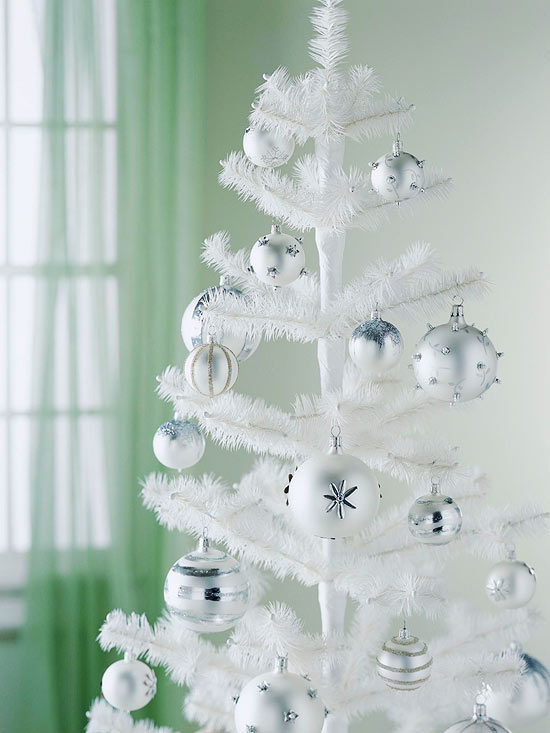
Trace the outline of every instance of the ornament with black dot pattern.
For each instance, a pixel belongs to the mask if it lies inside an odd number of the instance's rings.
[[[270,233],[260,237],[252,248],[250,256],[250,264],[252,271],[261,282],[274,286],[282,286],[290,284],[301,276],[305,263],[305,254],[302,244],[302,240],[281,232],[280,226],[274,223]]]

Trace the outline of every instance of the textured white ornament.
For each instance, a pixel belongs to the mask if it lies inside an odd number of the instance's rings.
[[[103,676],[101,686],[103,695],[109,704],[120,710],[127,711],[134,711],[142,708],[149,703],[156,693],[157,680],[154,671],[145,664],[126,653],[124,660],[119,660],[108,667]]]
[[[328,454],[310,458],[297,469],[290,482],[288,497],[289,507],[295,521],[304,531],[316,536],[328,538],[343,538],[357,534],[367,526],[377,513],[380,500],[380,487],[374,473],[359,458],[343,454],[339,438],[335,436]]]
[[[236,703],[235,714],[235,722],[237,733],[321,733],[324,724],[325,714],[324,706],[315,688],[307,678],[288,672],[286,658],[281,657],[274,672],[261,675],[251,680],[243,689]]]
[[[153,450],[157,460],[166,467],[179,470],[191,467],[200,461],[205,451],[205,439],[199,428],[191,422],[175,418],[160,426],[155,433],[153,440]]]
[[[398,635],[386,642],[377,657],[377,671],[379,676],[390,688],[398,690],[416,690],[430,678],[433,660],[426,643],[411,635],[404,623]]]
[[[550,713],[550,671],[538,660],[523,652],[518,644],[514,643],[504,654],[520,655],[524,664],[524,668],[517,687],[510,693],[489,691],[487,697],[487,711],[490,716],[500,721],[504,724],[518,731],[522,730],[524,726],[539,720]]]
[[[497,364],[499,355],[487,335],[487,331],[481,331],[465,322],[462,304],[453,306],[450,321],[437,327],[430,327],[428,331],[416,346],[412,357],[414,373],[418,384],[432,398],[453,403],[470,400],[481,396],[496,380]]]
[[[206,532],[200,540],[198,549],[180,558],[168,572],[164,588],[164,597],[167,609],[179,618],[186,627],[195,631],[208,633],[224,631],[234,626],[245,613],[249,604],[249,583],[240,566],[239,562],[222,551],[210,547]]]
[[[287,163],[293,154],[295,145],[292,138],[285,138],[273,132],[257,127],[250,127],[246,128],[243,138],[243,148],[246,155],[253,164],[262,167],[279,167]]]
[[[184,371],[187,382],[196,391],[205,396],[213,397],[221,395],[233,387],[238,375],[238,362],[233,352],[225,346],[212,342],[196,347],[188,356],[185,362]]]
[[[432,481],[432,493],[417,498],[411,508],[408,515],[408,524],[411,534],[417,539],[426,544],[443,545],[452,541],[460,532],[462,525],[462,513],[460,508],[452,498],[441,494],[438,482]]]
[[[187,349],[191,351],[198,346],[208,342],[208,332],[203,317],[205,305],[220,292],[232,294],[236,299],[245,297],[238,289],[225,285],[225,278],[221,277],[220,286],[214,286],[203,291],[190,302],[183,315],[181,325],[181,335]],[[241,363],[254,353],[260,343],[260,338],[248,333],[244,335],[236,335],[221,328],[216,332],[217,342],[231,350]]]
[[[279,225],[273,225],[270,233],[259,238],[252,248],[250,256],[250,264],[253,271],[260,281],[270,285],[279,286],[288,285],[297,279],[302,273],[305,263],[305,253],[301,243],[301,239],[282,233]]]
[[[372,314],[370,320],[363,323],[354,330],[349,341],[349,354],[355,365],[364,372],[385,372],[398,364],[403,351],[403,342],[399,330],[392,324],[380,318],[380,313],[376,309]]]
[[[534,569],[526,563],[516,559],[515,549],[511,548],[506,560],[497,563],[491,568],[486,581],[486,590],[488,598],[496,605],[505,609],[515,609],[525,606],[534,596],[536,589],[536,575]]]
[[[510,731],[497,721],[492,718],[488,717],[485,704],[480,703],[475,704],[473,717],[458,722],[446,729],[445,733],[462,733],[466,731],[470,733],[510,733]]]
[[[422,192],[425,178],[423,167],[424,161],[419,160],[413,155],[403,151],[399,136],[393,146],[392,152],[382,156],[376,161],[370,164],[372,168],[371,175],[371,183],[375,192],[387,201],[399,202],[413,197]]]

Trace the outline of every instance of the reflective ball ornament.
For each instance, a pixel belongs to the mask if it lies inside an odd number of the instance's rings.
[[[175,418],[160,426],[155,433],[153,440],[153,451],[158,461],[168,468],[183,470],[190,467],[199,462],[205,452],[205,439],[199,428],[191,422]]]
[[[126,654],[124,660],[119,660],[108,667],[103,676],[101,685],[102,693],[107,702],[115,708],[128,712],[140,709],[149,703],[155,695],[157,682],[155,672],[142,662],[136,659],[132,655]]]
[[[249,604],[249,583],[240,566],[239,562],[224,552],[211,547],[205,532],[200,541],[198,549],[180,558],[168,572],[164,587],[164,596],[166,607],[171,613],[180,618],[184,626],[194,631],[207,633],[224,631],[234,626],[245,613]]]
[[[207,303],[219,293],[229,293],[238,299],[244,297],[241,291],[225,284],[225,278],[222,278],[219,286],[214,286],[203,291],[190,302],[183,315],[181,325],[181,334],[185,345],[190,352],[199,345],[208,343],[208,334],[206,325],[203,318],[204,308]],[[220,344],[230,349],[235,355],[240,363],[252,355],[259,345],[260,339],[251,334],[241,335],[235,335],[221,328],[217,333],[217,339]]]
[[[254,678],[244,687],[237,701],[235,709],[235,723],[237,733],[310,733],[322,733],[325,717],[324,705],[315,689],[309,680],[299,675],[288,672],[286,658],[280,658],[275,671]]]
[[[506,560],[497,563],[491,568],[486,581],[486,592],[489,599],[496,605],[503,609],[516,609],[527,605],[534,596],[536,589],[536,575],[534,569],[526,563],[516,559],[515,549],[511,548]]]
[[[370,164],[372,169],[371,174],[371,185],[375,192],[387,201],[399,203],[404,200],[412,198],[422,192],[425,178],[423,166],[424,161],[419,160],[413,155],[403,151],[400,140],[398,136],[391,153],[383,155],[376,161]]]
[[[467,401],[481,396],[496,380],[498,355],[486,331],[482,331],[466,323],[462,303],[454,306],[448,323],[430,329],[417,344],[412,357],[414,373],[418,384],[430,397],[453,404],[459,401]]]
[[[361,370],[368,373],[377,372],[385,372],[398,364],[403,351],[403,343],[400,331],[392,324],[380,318],[379,312],[374,310],[370,320],[355,328],[349,341],[349,354],[354,364]]]
[[[188,356],[185,362],[184,371],[187,382],[196,391],[204,396],[213,397],[221,395],[232,388],[237,378],[239,369],[238,362],[233,352],[225,346],[212,341],[207,344],[197,346]]]
[[[462,513],[460,508],[451,497],[441,494],[438,482],[432,481],[432,493],[417,498],[411,508],[408,515],[408,524],[411,534],[424,544],[443,545],[452,541],[460,532],[462,525]]]
[[[476,703],[473,716],[464,720],[458,722],[447,729],[444,733],[462,733],[467,731],[467,733],[511,733],[506,727],[496,720],[488,716],[485,704],[481,703]]]
[[[415,690],[422,686],[430,677],[433,660],[426,643],[411,635],[404,623],[398,635],[393,637],[385,643],[377,657],[377,674],[385,683],[389,687],[396,690]]]
[[[260,167],[271,168],[280,167],[289,161],[294,151],[295,144],[292,138],[286,138],[273,132],[254,126],[250,126],[246,128],[243,138],[243,147],[245,154],[251,162]]]
[[[250,256],[250,265],[255,275],[261,282],[275,286],[283,286],[294,282],[302,273],[305,263],[305,253],[300,239],[282,233],[279,225],[273,225],[270,233],[259,238],[252,248]]]

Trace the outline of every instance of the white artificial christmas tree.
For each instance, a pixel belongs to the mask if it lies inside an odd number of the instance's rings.
[[[378,78],[368,66],[342,67],[347,52],[346,15],[339,0],[322,0],[313,12],[314,37],[309,48],[317,67],[296,79],[277,69],[259,89],[250,119],[252,131],[263,131],[244,141],[247,154],[233,152],[224,163],[219,182],[255,204],[282,228],[314,233],[319,255],[319,275],[304,272],[290,283],[275,288],[249,266],[250,251],[231,251],[228,234],[220,232],[206,240],[202,259],[244,295],[219,287],[202,306],[203,334],[223,333],[242,344],[260,337],[317,343],[322,394],[297,396],[290,412],[230,390],[210,398],[192,388],[182,369],[169,367],[159,379],[159,396],[173,403],[178,420],[196,420],[204,433],[227,449],[245,449],[261,456],[235,487],[216,477],[152,474],[144,482],[143,499],[163,526],[201,537],[205,526],[212,544],[228,548],[223,561],[232,574],[225,586],[215,578],[201,584],[203,609],[221,606],[227,590],[241,595],[227,644],[190,629],[188,600],[196,597],[198,586],[186,574],[178,604],[153,625],[143,616],[112,611],[99,633],[101,645],[164,667],[176,684],[189,687],[184,714],[205,733],[273,733],[277,731],[320,733],[302,722],[316,719],[318,698],[326,709],[322,733],[346,733],[350,722],[384,710],[396,733],[436,733],[469,716],[475,696],[483,686],[508,695],[524,669],[520,653],[499,653],[513,641],[525,642],[537,621],[537,612],[525,607],[493,613],[485,589],[498,608],[499,594],[510,592],[498,579],[478,593],[487,613],[448,600],[443,577],[444,563],[462,553],[473,554],[488,565],[505,559],[515,538],[545,530],[548,517],[538,506],[494,509],[484,504],[485,475],[459,462],[455,446],[425,432],[428,417],[450,407],[428,389],[416,389],[413,376],[402,385],[393,372],[364,372],[345,358],[347,338],[377,310],[388,321],[454,313],[448,331],[489,349],[485,334],[465,325],[458,297],[468,303],[487,292],[487,279],[474,267],[451,271],[440,268],[429,245],[415,244],[393,262],[380,259],[343,287],[342,266],[347,228],[373,229],[390,217],[447,194],[451,180],[402,150],[399,133],[411,121],[412,105],[380,95]],[[332,441],[336,453],[341,440],[346,455],[358,459],[383,482],[384,473],[411,487],[401,505],[384,508],[364,528],[341,540],[310,535],[294,514],[304,510],[305,493],[295,507],[292,480],[288,507],[287,476],[309,459],[320,460]],[[262,571],[318,588],[323,633],[309,634],[291,608],[283,603],[261,607]],[[286,664],[311,699],[283,710],[278,724],[249,721],[239,696],[254,677],[265,677],[252,692],[268,701],[270,685],[293,685]],[[168,733],[97,700],[90,710],[88,733]],[[396,135],[395,147],[372,165],[376,175],[342,167],[346,140],[358,142],[388,133]],[[332,480],[326,484],[323,511],[335,525],[356,510],[363,496],[356,486]],[[428,536],[408,526],[409,508],[433,483],[435,504],[453,496],[453,515],[431,512]],[[439,633],[423,641],[412,641],[416,615],[439,620]],[[316,153],[297,159],[292,177],[275,169],[311,137]],[[418,648],[419,670],[393,668],[383,661],[407,651]],[[486,363],[476,358],[472,379],[496,380]],[[207,562],[208,541],[203,538],[191,564]],[[234,377],[235,363],[228,360],[220,390]],[[460,402],[462,384],[453,382],[453,402]],[[414,525],[423,506],[416,507],[409,521]],[[241,579],[243,572],[249,580],[245,595]],[[267,250],[271,234],[258,241]],[[184,575],[191,561],[179,562]],[[345,623],[348,598],[353,606]]]

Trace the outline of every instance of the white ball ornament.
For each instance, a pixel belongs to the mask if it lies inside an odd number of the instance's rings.
[[[470,733],[511,733],[506,727],[496,720],[488,716],[486,707],[484,703],[477,702],[474,707],[474,711],[473,716],[464,720],[458,722],[446,729],[445,733],[461,733],[465,732]]]
[[[496,380],[498,358],[502,356],[495,349],[487,334],[487,330],[482,331],[465,322],[462,302],[453,306],[449,322],[436,327],[429,327],[428,331],[416,345],[412,358],[413,368],[417,383],[430,397],[453,404],[458,402],[472,400],[484,394]]]
[[[237,700],[235,710],[235,724],[237,733],[322,733],[325,717],[325,709],[316,689],[307,678],[288,672],[286,657],[281,657],[274,672],[261,675],[251,680],[243,689]]]
[[[462,525],[462,514],[461,510],[452,497],[441,494],[439,483],[433,480],[431,493],[417,498],[411,508],[408,515],[408,524],[411,534],[422,543],[434,545],[444,545],[452,541],[460,532]]]
[[[187,357],[184,367],[184,373],[187,381],[193,389],[204,396],[213,397],[221,395],[233,387],[238,375],[239,368],[237,358],[230,349],[211,340],[208,344],[197,346]]]
[[[426,643],[411,635],[405,622],[398,635],[393,637],[384,644],[377,657],[377,674],[385,683],[389,687],[396,690],[415,690],[422,686],[430,677],[433,660]]]
[[[111,706],[120,710],[131,712],[142,708],[150,702],[155,695],[157,682],[155,672],[144,663],[127,653],[123,660],[119,660],[108,667],[103,676],[101,686],[103,696]]]
[[[526,563],[516,559],[515,549],[511,546],[506,560],[497,563],[491,568],[486,581],[486,592],[489,599],[496,605],[503,609],[516,609],[527,605],[534,596],[536,589],[536,575],[534,569]]]
[[[243,138],[243,148],[246,155],[251,162],[260,167],[271,168],[280,167],[289,161],[294,151],[295,144],[292,138],[286,138],[275,133],[256,126],[250,126],[246,128]]]
[[[370,164],[372,169],[371,174],[371,184],[374,191],[387,201],[399,203],[404,200],[409,199],[422,192],[425,178],[423,166],[424,161],[418,159],[413,155],[403,151],[399,135],[398,136],[391,153],[383,155],[376,161]]]
[[[376,309],[372,314],[370,320],[363,323],[354,330],[349,341],[349,354],[354,364],[361,370],[367,373],[378,372],[385,372],[398,364],[403,351],[403,343],[401,334],[395,326],[381,318],[379,313]]]
[[[292,283],[302,274],[305,263],[305,255],[301,239],[282,233],[279,225],[273,225],[270,233],[259,238],[252,248],[250,255],[250,266],[257,278],[264,283],[275,286],[283,286]]]
[[[333,437],[331,448],[328,454],[310,458],[297,469],[290,482],[288,496],[288,505],[295,521],[303,531],[316,536],[327,538],[343,538],[357,534],[367,526],[377,513],[380,500],[380,487],[374,473],[360,459],[343,453],[339,437]]]
[[[164,587],[164,598],[167,609],[181,620],[184,626],[194,631],[208,633],[224,631],[232,627],[242,618],[249,606],[249,583],[238,562],[224,552],[211,547],[205,531],[196,550],[180,558],[168,572]]]
[[[153,440],[153,451],[158,461],[168,468],[183,470],[190,467],[199,462],[205,452],[205,439],[199,428],[194,423],[176,418],[167,422],[160,426],[155,433]]]

